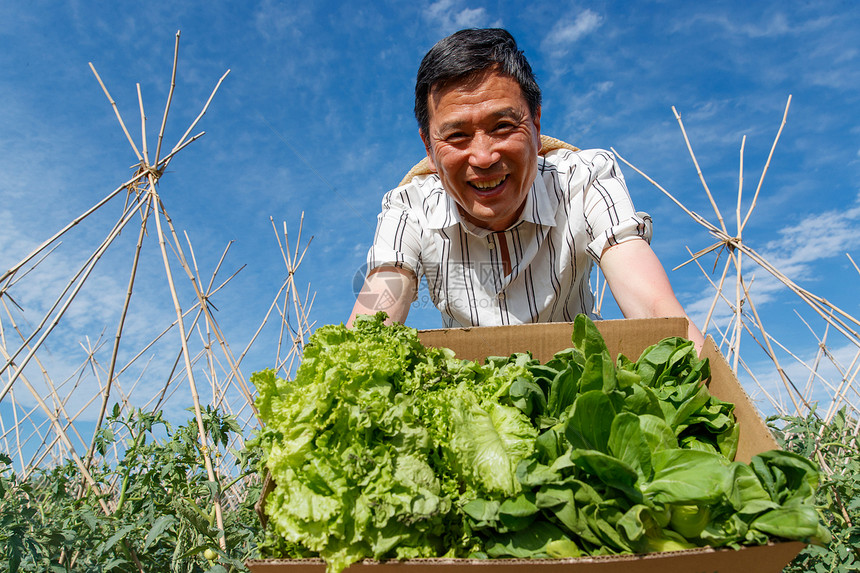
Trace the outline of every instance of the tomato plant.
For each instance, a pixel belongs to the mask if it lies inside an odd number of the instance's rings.
[[[253,509],[260,490],[252,452],[238,452],[238,462],[231,475],[219,475],[221,488],[209,481],[203,466],[195,420],[174,429],[160,414],[135,410],[123,418],[117,407],[95,443],[101,454],[115,447],[124,452],[116,465],[96,464],[89,469],[97,487],[83,487],[79,468],[70,462],[20,478],[11,472],[11,459],[0,454],[0,549],[8,571],[157,571],[212,572],[245,571],[243,562],[256,551],[259,523]],[[207,408],[203,415],[209,443],[225,446],[240,429],[234,419]],[[214,524],[213,490],[221,496],[224,507],[224,550],[221,546],[222,534]],[[106,501],[111,513],[105,514],[98,499]],[[119,441],[119,434],[130,436]]]

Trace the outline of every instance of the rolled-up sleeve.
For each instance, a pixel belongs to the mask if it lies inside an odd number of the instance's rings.
[[[590,241],[586,249],[589,255],[598,263],[604,250],[608,247],[633,239],[644,239],[650,243],[652,232],[652,224],[650,216],[643,212],[636,212],[621,172],[612,153],[601,150],[594,153],[589,166],[589,183],[583,196],[583,209]]]
[[[388,192],[383,199],[373,243],[368,253],[367,260],[368,272],[379,267],[388,266],[406,269],[418,275],[420,268],[421,230],[420,225],[410,204],[410,198],[406,187],[399,187]]]

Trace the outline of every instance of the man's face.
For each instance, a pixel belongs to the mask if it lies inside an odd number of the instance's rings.
[[[465,219],[478,226],[496,231],[506,229],[518,219],[537,171],[537,155],[540,148],[540,110],[533,118],[518,83],[513,79],[492,70],[442,88],[432,88],[428,97],[429,121],[428,133],[421,133],[431,166],[438,174],[445,189],[457,203]]]

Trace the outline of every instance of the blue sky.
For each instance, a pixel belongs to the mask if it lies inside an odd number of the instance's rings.
[[[134,138],[140,142],[140,122],[136,86],[139,82],[153,143],[169,87],[175,33],[181,29],[179,73],[165,141],[171,146],[194,119],[220,76],[231,70],[198,128],[207,134],[176,156],[158,189],[175,225],[189,235],[201,273],[208,278],[229,242],[233,242],[219,277],[247,265],[213,300],[229,340],[241,349],[255,331],[285,276],[270,218],[295,232],[304,212],[304,236],[314,238],[296,281],[317,292],[311,316],[318,325],[345,321],[354,302],[353,277],[363,264],[382,196],[424,154],[412,113],[413,80],[422,55],[441,37],[463,27],[504,26],[514,34],[533,66],[544,93],[542,131],[583,148],[613,148],[698,213],[716,221],[670,107],[680,112],[703,172],[730,229],[734,229],[741,142],[745,134],[744,213],[754,190],[791,94],[789,117],[743,239],[800,284],[856,316],[858,275],[845,253],[860,258],[860,204],[858,200],[860,65],[860,8],[855,2],[743,1],[707,2],[531,2],[443,0],[414,4],[392,1],[288,3],[264,2],[151,2],[140,5],[112,2],[5,2],[0,7],[0,266],[6,270],[39,243],[131,176],[136,159],[87,63],[92,62],[111,92]],[[136,229],[131,228],[109,252],[51,340],[57,379],[71,377],[87,343],[112,336],[125,290]],[[35,323],[87,252],[104,237],[122,208],[121,199],[74,229],[44,267],[11,291]],[[669,270],[714,241],[645,179],[626,167],[625,173],[635,205],[655,218],[654,248]],[[798,317],[815,318],[762,271],[749,267],[758,309],[776,337],[808,358],[817,342]],[[131,313],[129,348],[142,345],[175,318],[154,241],[149,243]],[[669,275],[684,306],[700,322],[714,295],[701,273],[691,264]],[[272,365],[276,335],[268,330],[242,366],[246,374]],[[426,303],[411,314],[408,324],[421,329],[441,326],[437,312]],[[849,360],[855,351],[836,341],[833,346]],[[748,361],[762,361],[753,342]]]

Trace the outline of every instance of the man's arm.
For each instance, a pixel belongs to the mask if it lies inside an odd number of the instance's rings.
[[[600,267],[618,305],[626,318],[645,318],[679,316],[687,316],[676,297],[663,267],[656,255],[646,241],[637,239],[614,245],[605,249],[601,257]],[[691,320],[687,338],[693,341],[697,352],[701,351],[705,338]]]
[[[358,314],[374,314],[379,311],[386,311],[389,317],[385,324],[396,322],[403,323],[406,319],[417,290],[417,278],[410,270],[389,266],[375,269],[369,273],[359,294],[347,324],[350,328]]]

